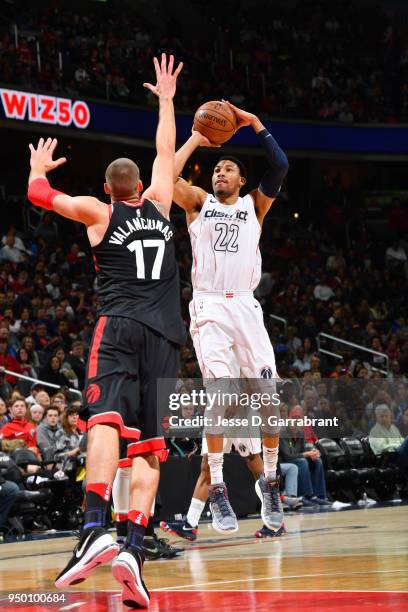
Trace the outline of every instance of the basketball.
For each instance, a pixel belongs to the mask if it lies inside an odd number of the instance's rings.
[[[235,132],[237,127],[237,119],[234,112],[225,102],[217,101],[209,101],[199,107],[195,114],[194,119],[193,129],[198,131],[209,139],[214,144],[222,144],[229,140]]]

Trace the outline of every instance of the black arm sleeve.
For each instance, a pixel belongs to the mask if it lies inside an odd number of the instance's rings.
[[[257,134],[259,140],[265,151],[270,167],[265,173],[258,187],[261,192],[267,197],[274,198],[278,195],[285,177],[288,171],[289,165],[287,156],[266,128]]]

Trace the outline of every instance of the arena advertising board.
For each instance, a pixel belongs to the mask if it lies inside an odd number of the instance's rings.
[[[77,131],[84,130],[148,141],[154,141],[157,124],[157,111],[143,110],[127,105],[78,100],[41,93],[4,88],[0,88],[0,119],[36,123],[51,124]],[[264,124],[274,135],[282,147],[289,150],[310,151],[327,151],[364,154],[408,154],[408,126],[372,125],[293,121],[268,121]],[[251,130],[239,130],[230,141],[232,146],[237,146],[258,149],[258,139]],[[191,114],[177,115],[177,139],[181,141],[186,140],[191,133],[193,118]]]
[[[91,115],[89,107],[86,102],[79,100],[74,101],[68,98],[57,97],[49,95],[1,88],[0,95],[3,113],[7,119],[14,119],[38,123],[51,124],[67,127],[75,127],[81,129],[85,129],[89,126]]]

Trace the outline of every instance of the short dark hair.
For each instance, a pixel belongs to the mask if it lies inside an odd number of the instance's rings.
[[[240,175],[246,179],[247,179],[247,171],[246,166],[243,164],[244,163],[234,156],[230,155],[222,155],[218,160],[216,166],[221,161],[222,161],[226,160],[231,161],[237,165],[239,169],[240,173]]]
[[[43,417],[45,418],[47,416],[48,412],[52,411],[56,411],[58,414],[59,417],[59,412],[57,407],[55,405],[51,404],[44,410],[44,414]]]

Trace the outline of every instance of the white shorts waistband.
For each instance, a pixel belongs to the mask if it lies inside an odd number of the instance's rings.
[[[245,296],[249,296],[253,297],[253,291],[246,291],[224,290],[216,290],[214,291],[193,291],[193,298],[197,298],[205,296],[212,296],[230,298]]]

